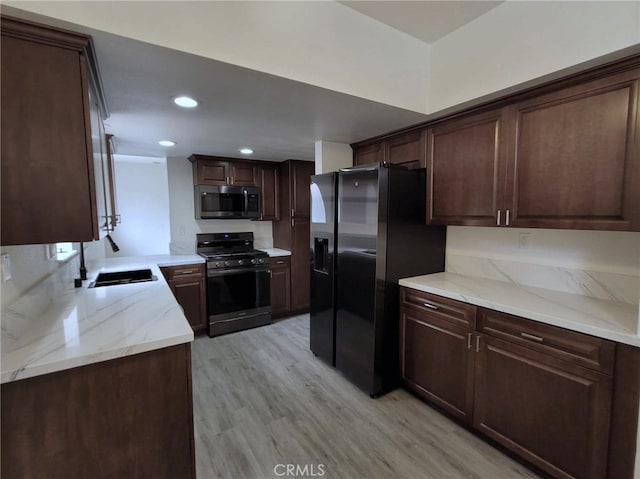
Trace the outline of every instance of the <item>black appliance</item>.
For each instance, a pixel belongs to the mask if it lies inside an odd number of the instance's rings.
[[[399,278],[444,271],[445,261],[446,227],[442,226],[426,226],[425,221],[425,170],[411,170],[384,163],[342,169],[339,173],[312,176],[311,191],[312,212],[311,235],[311,348],[314,353],[335,365],[346,377],[373,397],[394,389],[399,383]],[[333,245],[330,233],[332,227],[328,211],[336,215]],[[319,276],[325,270],[326,278]],[[322,210],[326,221],[322,221]]]
[[[264,325],[271,323],[270,300],[270,279],[269,258],[266,252],[253,249],[253,233],[248,232],[240,233],[213,233],[197,235],[197,253],[206,259],[207,281],[206,287],[207,293],[208,333],[210,337]]]
[[[199,185],[194,187],[195,197],[195,211],[196,219],[256,219],[260,217],[260,189],[256,187],[228,186],[224,185],[220,186],[207,186]]]

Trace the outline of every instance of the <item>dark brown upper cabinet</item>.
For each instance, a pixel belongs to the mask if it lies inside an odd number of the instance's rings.
[[[357,166],[385,161],[385,150],[383,142],[377,142],[369,145],[354,147],[353,155],[353,164]]]
[[[640,140],[638,120],[640,69],[636,68],[552,91],[540,95],[530,92],[525,99],[491,110],[439,122],[428,130],[428,164],[427,223],[457,225],[532,227],[564,229],[640,230]]]
[[[2,40],[1,63],[1,182],[1,243],[5,245],[54,243],[68,241],[89,241],[98,239],[108,226],[103,171],[98,171],[94,164],[102,166],[104,151],[93,149],[94,137],[98,145],[106,142],[102,125],[106,110],[100,90],[100,82],[89,37],[3,16],[1,20]],[[90,84],[94,93],[90,103],[89,94]],[[99,111],[93,111],[96,104]]]
[[[512,130],[509,140],[509,153],[504,207],[509,215],[509,226],[528,227],[619,230],[640,230],[640,138],[638,120],[638,92],[640,69],[633,70],[516,103],[509,108],[509,120]]]
[[[235,160],[231,158],[216,157],[201,155],[190,155],[189,160],[193,163],[194,185],[208,185],[212,186],[225,185],[250,186],[259,186],[259,169],[255,162],[244,160]]]
[[[385,141],[386,161],[395,164],[403,165],[410,169],[424,168],[426,165],[426,129],[414,131],[392,137]]]
[[[393,136],[383,140],[362,146],[358,146],[354,147],[353,165],[361,165],[386,161],[395,164],[403,165],[409,169],[424,168],[426,165],[426,129],[422,129]]]
[[[498,109],[444,122],[428,130],[428,148],[427,223],[435,224],[488,226],[497,224],[504,181],[506,142],[504,129],[505,125],[505,110]]]

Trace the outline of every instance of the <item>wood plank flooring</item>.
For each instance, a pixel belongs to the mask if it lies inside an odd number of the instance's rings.
[[[372,399],[350,383],[339,373],[314,356],[309,349],[309,315],[303,315],[280,321],[268,326],[215,338],[200,337],[193,344],[193,382],[197,477],[201,479],[231,478],[236,479],[291,477],[410,479],[456,479],[460,478],[501,479],[538,478],[535,474],[471,434],[402,389],[396,390],[378,399]],[[288,464],[300,467],[286,476]]]

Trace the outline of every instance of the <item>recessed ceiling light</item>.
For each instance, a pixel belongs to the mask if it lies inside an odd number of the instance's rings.
[[[179,106],[186,108],[193,108],[197,106],[198,102],[194,99],[190,97],[186,96],[181,96],[173,99],[174,103]]]
[[[176,142],[169,140],[162,140],[158,142],[161,146],[170,147],[175,146],[176,144]]]
[[[249,148],[242,148],[238,151],[242,154],[247,155],[253,154],[253,150]]]

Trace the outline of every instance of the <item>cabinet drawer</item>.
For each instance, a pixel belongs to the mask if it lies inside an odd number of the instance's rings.
[[[470,329],[475,329],[477,307],[472,305],[453,300],[408,288],[401,288],[401,305],[405,307],[409,307],[417,310],[431,313],[440,318]]]
[[[479,330],[487,334],[534,349],[588,368],[609,374],[613,373],[615,350],[615,343],[610,341],[521,318],[504,313],[486,309],[479,308],[478,322]]]
[[[286,268],[290,267],[290,261],[291,261],[289,256],[281,256],[279,257],[271,257],[269,260],[269,264],[272,269],[282,268]]]
[[[161,270],[163,274],[167,280],[173,280],[181,278],[198,278],[204,276],[204,264],[191,264],[189,265],[182,265],[176,266],[162,267]]]

